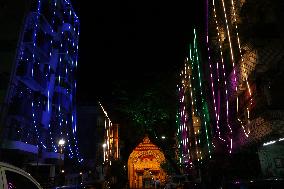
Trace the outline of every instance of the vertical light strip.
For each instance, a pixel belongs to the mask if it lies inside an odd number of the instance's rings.
[[[237,37],[238,47],[241,58],[241,63],[240,67],[242,67],[244,59],[243,58],[243,54],[242,56],[240,41],[238,31],[236,16],[236,13],[234,5],[234,1],[232,0],[231,1],[232,7],[234,19],[235,24],[235,28]],[[237,114],[239,110],[239,98],[237,94]]]
[[[184,69],[181,74],[182,78],[182,91],[181,108],[182,106],[181,115],[181,122],[182,138],[182,142],[183,146],[182,151],[182,157],[185,157],[187,155],[188,147],[187,142],[186,142],[188,137],[187,133],[186,124],[186,114],[187,116],[185,100],[186,96],[186,87],[187,89],[186,82],[187,73],[186,66],[186,62],[185,60]],[[184,158],[184,162],[186,161]]]
[[[234,17],[235,27],[237,38],[239,52],[241,57],[241,61],[243,62],[244,61],[243,56],[241,52],[241,48],[239,36],[238,31],[237,22],[236,17],[236,13],[234,5],[234,1],[232,0],[231,0],[232,8]]]
[[[229,117],[229,112],[228,93],[228,89],[226,79],[226,75],[224,62],[223,55],[221,39],[218,24],[216,10],[215,4],[215,0],[211,1],[213,2],[214,18],[215,18],[216,28],[218,37],[220,52],[222,66],[220,67],[223,69],[221,69],[223,73],[223,77],[225,89],[226,103],[226,116],[227,124],[230,130],[230,133],[232,133],[232,130],[229,124],[229,120],[228,115]],[[222,138],[221,139],[220,131],[219,129],[219,139],[225,142],[226,140]],[[231,153],[232,149],[231,146],[233,146],[230,143],[230,148],[229,152]],[[218,116],[218,123],[219,121],[219,114]],[[231,140],[229,138],[230,142],[231,143]]]
[[[227,105],[228,103],[228,92],[226,80],[225,81],[226,75],[224,61],[223,56],[223,52],[222,47],[221,38],[218,25],[216,10],[215,5],[215,0],[213,0],[213,7],[214,15],[216,26],[216,27],[218,38],[220,52],[221,62],[222,64],[221,69],[223,73],[223,77],[225,89],[226,103]],[[219,125],[219,120],[220,116],[218,112],[217,115],[217,123],[218,135],[220,140],[224,141],[226,140],[221,137],[221,135]],[[228,106],[226,106],[226,112],[228,116]],[[220,111],[219,109],[217,112]]]
[[[204,111],[205,104],[203,95],[202,90],[203,92],[202,85],[202,81],[200,68],[199,63],[199,57],[197,45],[197,38],[196,31],[194,28],[194,37],[195,45],[196,59],[197,68],[199,81],[200,93],[202,108],[201,112],[204,112],[200,114],[204,115],[203,116],[204,120],[203,120],[204,122],[206,138],[208,149],[209,156],[211,157],[211,153],[209,144],[208,131],[207,125],[206,122],[206,117]],[[202,156],[201,157],[202,159]]]
[[[196,97],[197,89],[194,88],[194,83],[193,83],[195,79],[194,74],[195,65],[194,67],[195,55],[196,53],[194,48],[195,46],[196,41],[195,38],[197,36],[194,36],[193,47],[192,51],[191,49],[192,54],[191,52],[192,57],[190,57],[190,60],[192,72],[192,77],[190,81],[191,89],[193,91],[192,94],[192,102],[195,102],[195,107],[193,103],[192,110],[192,116],[194,117],[198,117],[197,102]],[[196,152],[197,161],[199,162],[200,161],[198,153],[199,146],[198,144],[199,128],[196,133],[194,130],[194,136]],[[194,129],[194,123],[196,122],[193,122],[193,131]],[[190,49],[192,48],[190,44]],[[198,84],[198,80],[196,80],[197,82]]]
[[[242,67],[244,63],[244,59],[242,54],[240,40],[238,30],[237,22],[236,17],[236,13],[235,9],[234,2],[235,1],[231,0],[231,2],[233,14],[234,17],[233,18],[235,23],[235,27],[237,39],[239,52],[241,57],[241,63],[240,67],[241,67]],[[252,96],[249,84],[246,76],[246,80],[247,88],[248,88],[250,97],[249,96],[250,101],[250,105],[252,105],[252,98],[251,98]],[[241,125],[246,137],[248,137],[250,133],[250,132],[249,128],[247,133],[244,127],[244,125],[240,119],[238,118],[239,122],[240,120]],[[239,100],[237,95],[237,112],[239,111],[238,102],[239,104],[238,100]],[[249,122],[249,108],[247,108],[248,120]],[[239,68],[241,69],[243,68],[241,68]]]
[[[222,0],[223,9],[224,13],[226,26],[227,32],[229,43],[230,49],[231,59],[233,67],[233,71],[234,77],[233,75],[234,79],[233,77],[236,87],[235,85],[235,90],[237,93],[237,83],[236,79],[235,64],[234,56],[232,46],[230,32],[229,25],[227,19],[226,9],[225,5],[224,0]]]

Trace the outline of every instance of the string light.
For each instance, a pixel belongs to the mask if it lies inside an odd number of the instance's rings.
[[[230,51],[232,64],[233,66],[233,77],[235,84],[234,82],[235,86],[235,90],[237,93],[237,84],[235,68],[235,63],[233,51],[232,46],[230,33],[229,26],[227,19],[226,9],[225,5],[224,0],[222,0],[223,10],[225,18],[226,27],[229,43]]]
[[[196,61],[199,81],[200,93],[202,108],[200,111],[200,112],[203,116],[203,119],[205,130],[207,144],[209,156],[211,156],[210,145],[208,133],[207,122],[205,113],[205,109],[207,106],[206,102],[204,101],[204,97],[205,98],[203,94],[201,73],[199,64],[200,64],[199,58],[199,54],[197,46],[197,38],[196,31],[194,28],[194,41],[195,47],[194,45],[196,56]],[[207,115],[209,115],[208,113]],[[201,157],[202,159],[202,156]]]
[[[198,151],[199,147],[198,142],[199,138],[199,128],[197,128],[197,132],[195,131],[194,126],[196,124],[200,124],[198,123],[199,115],[198,117],[199,113],[197,107],[197,89],[194,87],[196,86],[194,82],[195,80],[198,84],[198,80],[196,79],[195,78],[193,73],[195,73],[195,67],[194,63],[196,56],[195,46],[196,44],[196,39],[195,41],[196,36],[194,36],[194,42],[193,40],[194,46],[193,50],[190,44],[189,50],[190,48],[190,56],[191,54],[190,60],[191,74],[189,77],[190,91],[191,95],[192,107],[193,128],[194,132],[194,137],[196,153],[197,160],[199,161],[199,156]],[[194,104],[195,101],[195,106]],[[195,33],[195,30],[194,31]]]
[[[180,163],[188,163],[192,168],[193,164],[192,160],[196,160],[197,162],[202,163],[203,159],[202,146],[201,140],[203,140],[201,133],[201,128],[203,127],[205,131],[206,142],[208,150],[208,155],[211,159],[211,150],[209,138],[208,123],[209,117],[208,106],[204,96],[202,80],[202,75],[201,71],[200,64],[199,54],[197,46],[197,39],[196,30],[194,30],[194,35],[193,46],[190,45],[189,50],[189,58],[186,58],[184,68],[180,75],[181,77],[182,83],[180,87],[178,87],[179,99],[180,104],[176,122],[178,126],[177,130],[179,142],[178,149],[179,147],[179,153]],[[191,103],[191,111],[187,113],[188,109],[186,103]],[[192,121],[189,125],[187,124],[189,116],[192,116]],[[193,154],[189,153],[194,150]],[[192,154],[195,158],[191,158]],[[188,94],[189,96],[185,95]]]
[[[33,38],[33,47],[32,51],[31,74],[33,78],[34,76],[34,65],[36,61],[35,58],[35,54],[37,39],[38,25],[40,12],[41,6],[41,1],[39,0],[37,5],[37,9],[36,16],[34,23],[35,24]],[[36,144],[38,148],[40,143],[42,147],[46,148],[46,147],[42,141],[41,138],[40,134],[38,130],[37,123],[35,116],[35,112],[39,112],[34,110],[35,108],[35,103],[34,94],[32,97],[33,99],[31,105],[31,111],[33,123],[32,123],[34,126],[36,137]]]
[[[206,44],[208,56],[209,69],[210,75],[211,86],[213,101],[215,115],[217,128],[220,136],[220,132],[218,122],[218,117],[216,103],[215,97],[214,86],[212,70],[210,51],[209,40],[208,28],[209,20],[208,22],[209,18],[209,5],[208,0],[206,0]],[[218,77],[218,81],[219,83],[219,79]],[[218,66],[217,67],[218,69]]]
[[[243,121],[239,118],[236,119],[240,122],[240,123],[244,133],[246,137],[249,137],[250,131],[249,127],[247,130],[248,130],[247,132],[244,125],[249,123],[250,117],[250,113],[249,106],[252,106],[252,95],[249,83],[247,79],[247,76],[246,78],[246,84],[249,94],[249,102],[250,100],[248,107],[246,108],[247,116],[247,123],[243,123]]]
[[[64,135],[68,142],[69,150],[70,151],[69,156],[73,158],[74,153],[72,149],[72,145],[74,147],[78,161],[81,162],[84,160],[80,157],[79,153],[76,136],[76,113],[75,98],[73,98],[76,94],[76,86],[70,89],[74,92],[70,94],[70,104],[73,104],[72,119],[71,123],[73,132],[72,142],[69,133],[70,128],[69,121],[72,117],[67,116],[67,113],[61,99],[61,94],[62,96],[64,91],[61,86],[62,82],[66,82],[67,78],[72,78],[70,82],[76,83],[77,82],[73,79],[73,75],[69,77],[70,71],[68,67],[68,62],[61,54],[59,57],[59,63],[54,60],[58,66],[52,65],[53,72],[55,68],[58,70],[58,87],[54,90],[59,93],[58,100],[58,113],[56,117],[57,122],[51,122],[47,123],[50,145],[51,149],[55,152],[57,152],[57,148],[54,141],[60,136],[58,135]],[[40,18],[41,14],[41,1],[39,0],[37,5],[36,14],[31,16],[34,16],[34,29],[32,41],[33,46],[32,55],[31,70],[30,72],[32,77],[36,80],[38,76],[40,62],[42,61],[35,52],[36,52],[36,48],[40,48],[40,46],[37,46],[37,37],[39,36],[37,33],[40,28],[41,22]],[[32,99],[32,115],[34,128],[37,140],[38,140],[37,144],[40,144],[43,148],[47,149],[47,145],[42,141],[42,133],[38,127],[38,121],[42,119],[36,112],[42,111],[42,107],[44,103],[42,102],[43,98],[41,96],[36,99]],[[78,36],[74,36],[74,40],[67,39],[63,36],[65,33],[61,31],[61,38],[58,38],[60,45],[59,53],[64,52],[69,53],[69,55],[77,65],[78,53]],[[47,99],[46,108],[48,115],[43,116],[50,116],[49,120],[52,120],[51,116],[56,114],[52,113],[54,111],[51,105],[52,103],[54,93],[51,89],[53,88],[51,80],[49,81],[47,86],[46,99]],[[51,4],[51,12],[53,12],[51,19],[49,24],[51,28],[49,35],[53,36],[53,35],[57,29],[53,27],[60,27],[54,25],[56,11],[60,11],[57,7],[57,1],[55,0],[50,2]],[[79,23],[78,18],[74,12],[73,7],[68,7],[70,8],[69,17],[64,18],[66,22],[71,21],[71,16],[74,16],[74,27],[79,27]],[[54,59],[57,55],[55,50],[53,53],[54,37],[51,37],[49,44],[50,44],[50,51],[46,53],[48,54],[50,59]],[[73,53],[75,58],[71,57],[69,49],[67,43],[77,44],[77,48]],[[51,65],[48,65],[48,69],[45,74],[46,78],[50,79],[51,73]],[[21,48],[20,60],[23,60],[23,57],[27,56],[23,50],[25,48]],[[65,67],[65,77],[63,77],[61,70]],[[60,126],[60,133],[56,133],[58,125]],[[26,62],[30,62],[30,58],[26,57]],[[70,1],[65,1],[66,4],[70,5]],[[67,8],[64,4],[62,7]],[[43,31],[46,36],[47,32]],[[79,31],[75,34],[79,34]],[[63,127],[65,131],[63,133]]]
[[[181,72],[180,77],[181,75],[181,83],[180,87],[178,86],[179,106],[177,116],[178,133],[179,145],[178,144],[179,151],[180,163],[186,163],[190,161],[190,153],[188,145],[189,141],[189,137],[188,135],[189,129],[187,124],[188,120],[188,114],[186,111],[186,105],[185,100],[186,96],[185,96],[188,85],[187,80],[189,72],[187,70],[187,60],[185,60],[184,68]]]
[[[105,116],[104,123],[105,131],[104,146],[103,144],[104,152],[104,161],[105,161],[109,160],[112,153],[112,146],[114,145],[114,141],[112,140],[111,140],[113,133],[113,128],[114,128],[112,123],[108,115],[106,110],[105,109],[102,105],[101,102],[98,102],[99,105],[103,112]]]
[[[215,3],[215,0],[212,1],[213,5],[213,12],[215,20],[216,25],[216,29],[218,37],[219,46],[221,61],[222,64],[221,69],[223,77],[225,89],[226,107],[226,117],[227,125],[230,131],[230,133],[232,136],[232,130],[229,124],[229,110],[228,93],[228,89],[226,79],[225,65],[224,64],[223,53],[221,41],[221,37],[220,35],[218,23],[217,18]],[[220,114],[219,116],[220,109],[218,109],[217,112],[218,112],[217,117],[217,125],[218,135],[220,140],[225,142],[226,140],[221,137],[220,129],[219,124],[219,120]],[[231,136],[229,136],[229,143],[230,141],[229,149],[230,154],[232,150],[232,141],[230,137],[233,137]],[[217,74],[219,74],[218,67],[218,62],[217,65]],[[219,104],[220,102],[220,98],[218,102]],[[217,109],[216,107],[213,108]],[[211,86],[213,86],[212,84]],[[212,90],[214,90],[213,88]]]
[[[231,0],[232,9],[233,13],[233,17],[235,24],[234,23],[235,27],[235,28],[237,40],[239,53],[241,57],[241,67],[243,67],[244,61],[244,60],[241,50],[241,46],[239,36],[238,30],[236,17],[236,13],[235,9],[234,2],[235,1]],[[245,76],[246,83],[249,93],[250,105],[252,105],[252,95],[249,84],[247,78],[247,76]],[[246,136],[247,138],[250,132],[250,130],[246,131],[244,127],[244,123],[238,118],[238,119],[241,124],[243,130]],[[249,114],[249,109],[247,106],[247,114],[248,115],[247,117],[249,122],[250,117]],[[237,95],[237,112],[239,111],[238,102],[239,104],[238,100],[239,100]]]

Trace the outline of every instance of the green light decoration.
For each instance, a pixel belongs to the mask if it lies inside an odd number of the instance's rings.
[[[193,47],[190,46],[190,60],[192,68],[192,74],[194,79],[195,77],[195,83],[193,83],[193,86],[197,86],[194,89],[196,98],[193,100],[199,105],[196,105],[196,109],[197,115],[198,115],[203,118],[201,128],[203,125],[205,132],[206,136],[206,140],[208,151],[209,158],[211,158],[211,143],[209,137],[209,127],[208,129],[210,116],[209,117],[208,105],[205,99],[205,95],[203,91],[204,89],[203,87],[202,72],[200,68],[201,61],[200,61],[198,48],[197,45],[197,36],[195,28],[194,30],[194,36]],[[202,136],[199,136],[199,141],[201,137]],[[201,159],[202,161],[202,157],[201,155]]]
[[[211,154],[212,144],[211,140],[212,136],[210,133],[210,117],[207,103],[204,90],[203,78],[203,70],[201,66],[200,54],[198,49],[196,32],[194,29],[194,34],[193,45],[189,44],[189,57],[185,59],[185,63],[180,75],[181,82],[178,86],[178,92],[179,102],[178,111],[176,115],[177,134],[178,148],[177,154],[179,162],[187,168],[192,167],[198,164],[203,162],[204,154],[207,157],[211,158]],[[208,152],[203,153],[205,149]]]

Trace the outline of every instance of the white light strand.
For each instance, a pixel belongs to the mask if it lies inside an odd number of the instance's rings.
[[[224,13],[225,19],[226,28],[229,42],[230,51],[232,64],[233,66],[233,75],[234,79],[233,77],[236,86],[235,87],[235,91],[237,91],[237,83],[236,79],[235,64],[234,56],[232,46],[230,33],[229,24],[228,25],[226,10],[224,0],[222,0],[223,9]]]
[[[216,27],[218,38],[220,52],[221,60],[222,65],[221,68],[223,71],[223,77],[225,89],[226,101],[226,105],[228,104],[228,89],[227,84],[225,79],[226,79],[225,65],[224,64],[223,53],[221,41],[221,38],[218,25],[216,10],[215,5],[215,0],[213,0],[213,7],[214,15],[216,26]],[[221,110],[218,110],[217,117],[217,127],[219,139],[225,142],[226,140],[221,137],[221,135],[219,125],[219,111]],[[226,108],[227,122],[228,120],[228,106],[226,106]],[[220,102],[220,97],[219,100]],[[228,124],[230,123],[226,123]]]

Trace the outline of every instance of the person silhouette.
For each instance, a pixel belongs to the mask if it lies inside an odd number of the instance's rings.
[[[160,180],[157,178],[155,182],[155,189],[160,189]]]

